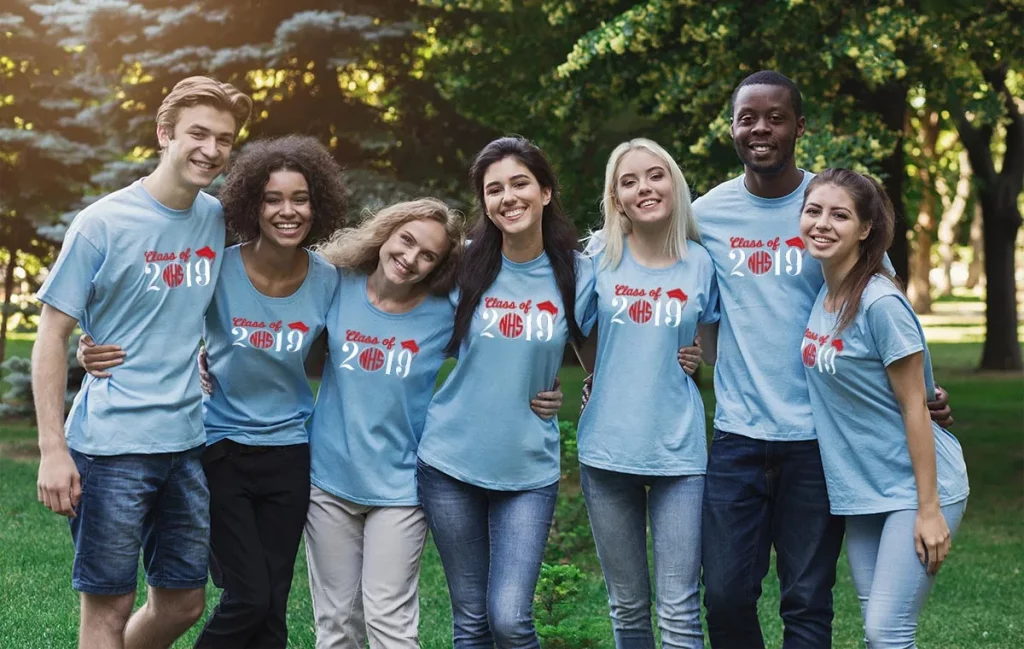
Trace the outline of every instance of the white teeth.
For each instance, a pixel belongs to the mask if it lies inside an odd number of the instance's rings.
[[[502,213],[504,217],[509,218],[513,218],[518,216],[522,214],[525,210],[524,208],[517,208],[517,209],[505,212]]]
[[[639,205],[640,208],[646,208],[654,205],[658,202],[657,201],[653,199],[647,199],[649,200],[642,201]]]
[[[193,160],[193,163],[201,168],[209,170],[215,168],[213,164],[201,161]]]
[[[275,228],[281,230],[295,230],[299,228],[299,224],[295,223],[279,223],[274,225]]]
[[[830,239],[825,238],[821,237],[812,237],[812,240],[819,243],[826,244],[832,243],[832,240]]]

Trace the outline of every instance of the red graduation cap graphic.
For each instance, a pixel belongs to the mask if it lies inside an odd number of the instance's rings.
[[[835,348],[837,352],[842,352],[843,348],[843,343],[841,339],[832,339],[831,345]]]
[[[205,246],[195,252],[196,256],[204,258],[211,260],[215,259],[216,254],[209,246]]]
[[[547,312],[554,316],[558,315],[558,308],[550,301],[544,301],[544,302],[537,304],[537,310]]]
[[[417,354],[420,350],[415,340],[410,339],[410,340],[401,341],[400,346],[403,349],[408,350],[414,354]]]
[[[296,321],[288,324],[288,328],[294,330],[298,330],[304,333],[309,333],[309,328],[304,323],[300,321]]]
[[[666,296],[669,298],[676,299],[682,302],[686,302],[688,298],[687,294],[680,289],[676,288],[666,292]]]
[[[794,247],[801,249],[806,249],[802,239],[798,236],[788,239],[785,243],[789,246]]]

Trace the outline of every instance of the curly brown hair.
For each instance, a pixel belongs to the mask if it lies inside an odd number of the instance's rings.
[[[281,170],[294,171],[303,174],[309,187],[312,215],[311,230],[301,245],[309,247],[328,237],[336,230],[345,225],[347,201],[347,192],[343,181],[341,168],[327,149],[315,137],[294,135],[255,141],[248,144],[234,162],[218,195],[222,204],[227,228],[242,242],[256,239],[260,234],[259,220],[264,199],[264,188],[273,172]]]

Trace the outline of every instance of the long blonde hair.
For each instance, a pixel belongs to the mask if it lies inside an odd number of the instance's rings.
[[[464,216],[436,198],[422,198],[391,205],[382,209],[375,214],[371,213],[356,227],[338,230],[325,242],[315,247],[315,251],[336,267],[372,274],[376,269],[379,262],[380,248],[397,229],[406,223],[417,220],[433,220],[443,225],[449,246],[447,254],[424,280],[431,293],[442,295],[447,294],[454,285],[459,259],[464,249],[465,237]]]
[[[636,138],[623,143],[616,147],[610,156],[606,168],[604,189],[601,202],[604,219],[602,237],[593,237],[593,245],[589,246],[590,254],[595,255],[603,250],[604,256],[601,268],[616,269],[621,261],[624,247],[624,237],[632,231],[632,225],[628,217],[617,208],[615,192],[618,166],[625,155],[633,150],[644,150],[662,160],[668,168],[672,181],[674,195],[673,208],[665,244],[666,253],[681,260],[686,258],[687,239],[697,242],[701,241],[699,230],[694,217],[688,185],[678,165],[669,153],[654,141],[644,138]]]

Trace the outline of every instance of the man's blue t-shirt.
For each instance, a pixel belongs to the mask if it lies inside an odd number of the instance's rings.
[[[417,447],[422,433],[427,410],[453,327],[454,308],[447,297],[430,296],[408,313],[396,314],[383,312],[368,301],[366,289],[367,275],[355,272],[343,272],[328,319],[329,356],[309,427],[312,484],[334,495],[359,504],[375,506],[413,506],[418,504],[416,481]]]
[[[473,316],[471,326],[460,346],[457,365],[431,401],[418,455],[425,463],[457,479],[484,488],[508,491],[525,490],[553,484],[559,477],[559,431],[556,417],[545,421],[531,410],[530,401],[538,392],[552,389],[561,362],[568,334],[565,311],[548,256],[544,252],[534,260],[519,264],[502,257],[502,266],[493,284],[486,290]],[[593,260],[577,257],[576,305],[588,304],[593,287]],[[577,306],[577,322],[586,322],[586,314]]]
[[[824,281],[820,264],[806,252],[799,235],[800,210],[804,192],[813,175],[805,171],[802,183],[792,193],[780,198],[768,199],[755,196],[746,189],[743,175],[719,185],[693,203],[704,244],[715,265],[721,302],[717,360],[714,375],[716,401],[715,428],[759,440],[794,441],[815,439],[806,379],[794,350],[798,350],[806,318]]]
[[[209,446],[223,439],[254,446],[280,446],[307,442],[306,421],[313,410],[313,396],[304,368],[304,362],[312,344],[324,329],[325,319],[338,283],[338,270],[318,255],[310,252],[306,279],[292,295],[284,297],[267,297],[255,288],[247,275],[239,245],[224,250],[223,268],[206,319],[206,342],[210,372],[214,386],[213,393],[204,401],[204,421]]]
[[[837,315],[823,309],[827,286],[821,289],[802,335],[803,342],[799,357],[805,368],[832,513],[839,515],[855,515],[914,509],[918,506],[917,489],[900,406],[891,387],[886,369],[893,362],[916,353],[924,354],[924,377],[927,399],[934,400],[931,360],[921,325],[905,295],[888,279],[877,275],[867,285],[854,321],[836,336]],[[969,490],[963,454],[957,439],[934,422],[930,422],[934,437],[939,500],[942,507],[966,499]]]
[[[211,299],[220,273],[225,234],[223,214],[218,200],[200,191],[191,208],[175,211],[161,204],[144,189],[141,180],[98,201],[78,214],[68,230],[59,256],[37,296],[43,302],[77,319],[83,331],[99,343],[120,344],[126,353],[124,363],[111,371],[110,378],[86,377],[65,425],[67,445],[80,453],[100,455],[176,452],[202,445],[206,439],[202,421],[201,394],[196,359],[203,330],[203,315]]]
[[[694,381],[682,371],[677,360],[677,349],[692,345],[699,323],[706,324],[718,321],[718,296],[714,267],[704,247],[688,240],[686,258],[667,268],[651,269],[636,262],[625,243],[622,260],[616,268],[603,267],[604,253],[595,256],[598,342],[592,395],[581,417],[578,432],[579,461],[585,465],[612,471],[645,475],[682,475],[705,474],[707,462],[706,429],[703,401]]]

